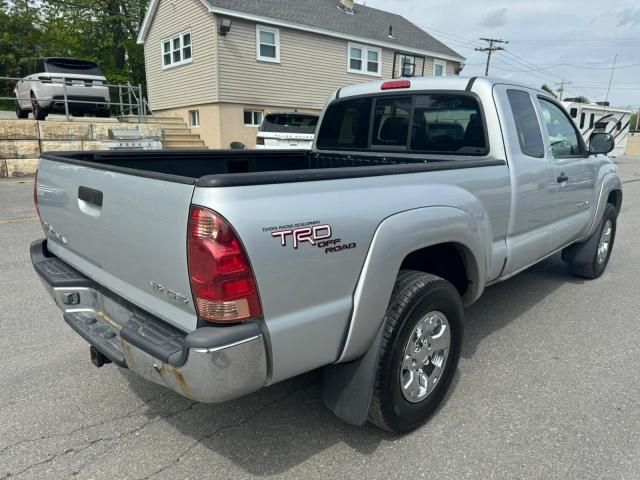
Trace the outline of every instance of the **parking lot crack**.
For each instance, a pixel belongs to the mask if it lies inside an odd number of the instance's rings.
[[[83,425],[77,428],[67,432],[49,434],[29,439],[23,439],[0,449],[0,456],[5,455],[7,451],[21,445],[40,441],[54,438],[67,437],[76,433],[105,425],[112,422],[136,416],[141,409],[166,395],[171,392],[164,392],[147,400],[135,408],[124,414],[102,420],[98,422],[87,425]]]
[[[254,419],[271,407],[287,399],[308,388],[316,382],[314,380],[288,393],[283,395],[264,405],[250,415],[242,419],[236,423],[223,425],[206,434],[201,436],[190,444],[175,458],[170,462],[155,471],[144,477],[140,477],[135,480],[148,480],[160,474],[181,461],[198,445],[208,439],[213,437],[223,431],[239,427]]]

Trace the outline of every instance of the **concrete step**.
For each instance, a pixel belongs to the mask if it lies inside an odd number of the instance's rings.
[[[183,124],[184,120],[180,117],[166,116],[162,116],[148,115],[146,119],[145,123],[160,124]],[[138,117],[134,115],[135,116],[127,116],[129,115],[123,117],[123,121],[131,123],[138,123]]]
[[[156,125],[164,130],[169,129],[184,129],[188,128],[186,124],[176,124],[178,123],[172,124],[155,124],[151,123],[150,125]]]
[[[172,126],[173,127],[163,129],[164,134],[167,135],[180,135],[193,134],[192,130],[186,126],[182,127]]]
[[[206,149],[206,146],[203,140],[182,140],[180,141],[165,141],[164,145],[165,149]]]
[[[171,145],[169,146],[165,146],[164,150],[207,150],[209,149],[205,146],[201,146],[185,145],[187,146],[179,145]]]
[[[182,118],[178,117],[148,117],[146,123],[170,124],[185,124],[185,122]]]
[[[185,133],[187,134],[167,134],[166,129],[164,137],[165,142],[178,142],[187,141],[202,142],[202,141],[199,135],[191,134]]]

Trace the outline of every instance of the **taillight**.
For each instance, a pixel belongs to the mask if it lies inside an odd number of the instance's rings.
[[[198,315],[203,320],[214,322],[237,322],[257,318],[263,314],[254,275],[249,260],[239,239],[233,229],[220,217],[210,210],[199,206],[191,206],[188,233],[188,261],[191,287]]]
[[[265,141],[263,137],[257,137],[256,144],[259,145],[265,145]]]
[[[387,81],[381,84],[381,90],[398,89],[410,88],[412,83],[408,80],[398,80],[394,81]]]

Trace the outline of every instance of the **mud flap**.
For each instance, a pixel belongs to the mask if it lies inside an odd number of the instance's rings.
[[[365,355],[358,359],[347,363],[336,364],[325,367],[323,386],[323,399],[326,406],[339,418],[347,423],[358,426],[364,425],[367,421],[369,409],[373,391],[383,329],[382,325]]]

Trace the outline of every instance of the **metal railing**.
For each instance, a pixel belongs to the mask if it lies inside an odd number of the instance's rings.
[[[96,83],[100,80],[88,80],[60,77],[32,79],[0,76],[0,92],[6,91],[3,84],[15,82],[16,87],[28,82],[42,84],[45,88],[49,86],[56,87],[62,86],[62,98],[56,98],[57,96],[37,96],[33,88],[28,87],[29,96],[17,97],[15,94],[11,96],[0,96],[0,100],[15,102],[30,102],[32,112],[37,102],[38,106],[43,102],[49,103],[53,106],[63,105],[67,122],[74,113],[88,113],[83,109],[76,109],[73,105],[81,105],[104,106],[110,113],[113,108],[117,109],[118,117],[122,119],[126,116],[137,116],[139,124],[145,122],[147,118],[147,112],[149,112],[147,99],[143,95],[142,85],[120,84]],[[97,100],[78,99],[77,97],[84,97],[89,96],[90,90],[96,88],[107,88],[108,98],[103,101]],[[57,111],[50,107],[49,114]],[[86,88],[88,92],[81,92],[82,88]]]

